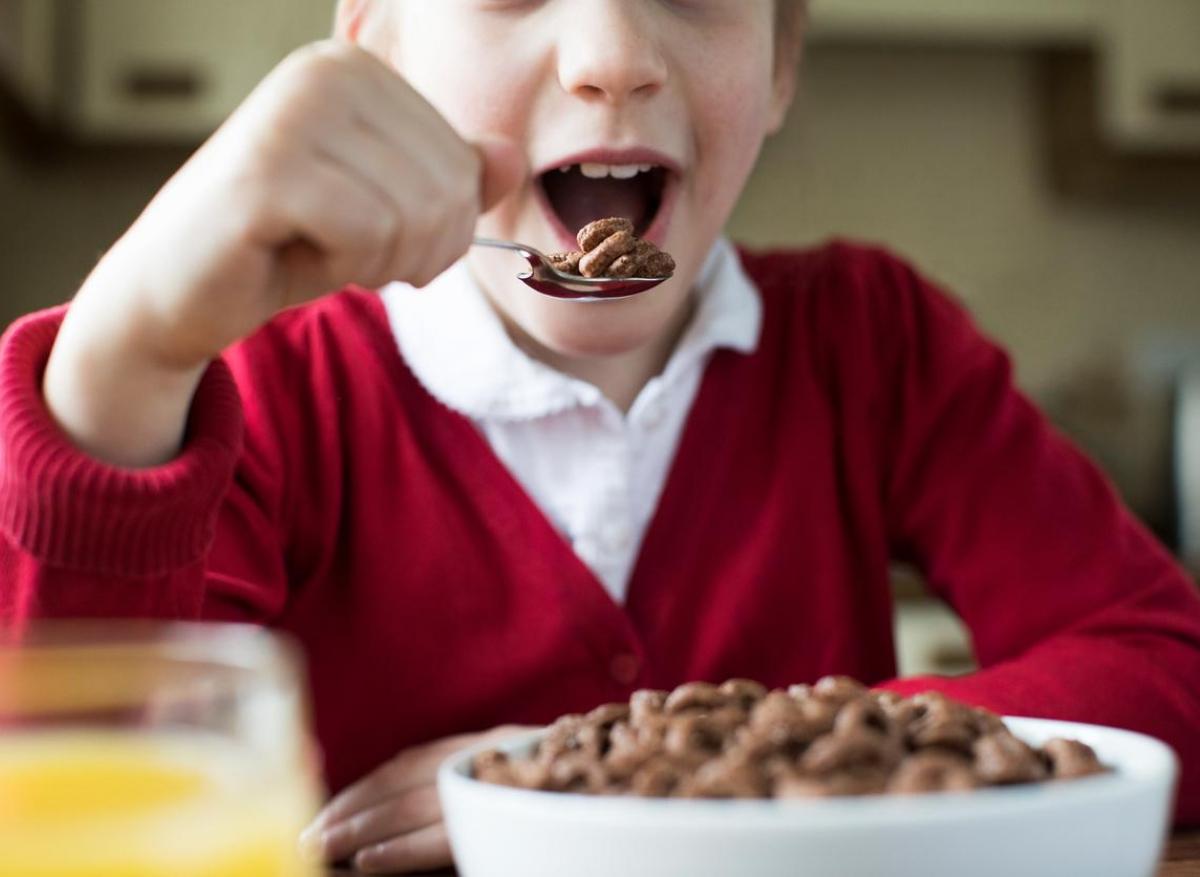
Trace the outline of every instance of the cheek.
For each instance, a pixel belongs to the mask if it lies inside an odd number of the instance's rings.
[[[464,137],[473,138],[486,133],[505,135],[521,143],[523,123],[520,108],[527,103],[525,90],[531,86],[522,75],[522,63],[513,53],[497,52],[495,38],[450,15],[435,15],[426,20],[408,21],[391,59],[393,65]]]
[[[770,50],[760,38],[746,40],[742,46],[725,46],[727,54],[689,77],[689,105],[701,173],[698,183],[706,206],[721,206],[716,202],[733,201],[753,166],[770,123],[772,79],[770,61],[762,60]]]

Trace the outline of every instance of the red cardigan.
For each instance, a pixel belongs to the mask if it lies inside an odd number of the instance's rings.
[[[0,358],[0,621],[52,616],[129,616],[252,621],[293,633],[307,650],[317,729],[332,788],[342,787],[411,743],[508,722],[541,722],[649,687],[743,675],[777,686],[838,672],[908,692],[932,687],[1002,712],[1098,722],[1142,730],[1171,742],[1183,760],[1179,817],[1200,821],[1200,599],[1192,583],[1121,505],[1108,482],[1013,387],[1008,361],[946,296],[883,252],[836,244],[817,251],[745,256],[766,309],[761,345],[752,356],[721,350],[710,362],[630,583],[627,605],[617,605],[499,461],[474,426],[427,395],[400,358],[378,299],[350,290],[281,317],[210,368],[195,398],[185,449],[173,463],[149,471],[121,471],[82,456],[55,428],[38,389],[62,311],[33,315],[10,329]],[[894,557],[913,561],[969,626],[982,670],[965,678],[896,681],[888,569]]]

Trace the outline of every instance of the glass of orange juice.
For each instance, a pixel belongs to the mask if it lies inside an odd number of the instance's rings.
[[[298,847],[297,836],[315,813],[319,797],[315,751],[307,732],[307,713],[297,656],[289,642],[262,630],[243,626],[66,622],[0,634],[0,877],[314,877],[320,870]]]

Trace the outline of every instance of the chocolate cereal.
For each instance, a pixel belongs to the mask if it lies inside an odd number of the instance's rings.
[[[563,273],[593,278],[612,278],[616,279],[635,278],[653,279],[669,277],[674,273],[675,265],[673,258],[649,242],[636,237],[633,224],[625,218],[608,218],[592,222],[579,231],[577,238],[581,250],[555,254],[548,257],[552,267]]]
[[[555,722],[529,757],[513,758],[493,749],[474,759],[473,776],[484,782],[542,791],[646,797],[766,799],[971,791],[980,787],[1072,779],[1107,772],[1091,748],[1076,740],[1054,739],[1037,750],[1012,734],[997,715],[928,691],[908,699],[889,692],[873,692],[848,677],[830,676],[811,684],[770,692],[754,681],[735,679],[718,686],[704,682],[685,683],[672,691],[636,691],[627,703],[604,704],[585,715],[567,715]],[[585,239],[599,247],[628,230],[610,223]]]

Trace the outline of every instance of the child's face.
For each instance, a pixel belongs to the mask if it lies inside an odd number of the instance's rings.
[[[499,134],[522,147],[531,168],[526,183],[480,222],[479,233],[529,243],[550,252],[575,248],[574,232],[588,221],[617,214],[634,219],[638,232],[672,254],[678,265],[676,277],[646,295],[620,302],[585,305],[560,302],[537,295],[514,278],[524,264],[511,255],[476,248],[470,255],[471,268],[505,316],[527,339],[563,357],[621,354],[654,342],[676,327],[706,254],[725,223],[756,160],[764,137],[780,125],[792,94],[792,65],[776,63],[774,0],[375,0],[385,17],[373,45],[469,140]]]

